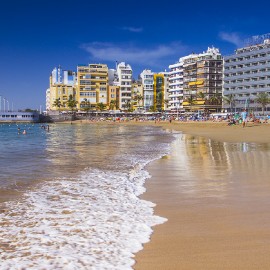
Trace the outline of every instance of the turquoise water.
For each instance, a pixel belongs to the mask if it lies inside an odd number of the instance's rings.
[[[42,128],[40,124],[19,125],[20,129],[28,131],[26,135],[18,134],[18,126],[14,124],[2,124],[0,128],[1,152],[0,171],[0,269],[130,269],[134,263],[133,254],[142,248],[142,244],[148,241],[152,231],[151,227],[166,220],[153,215],[153,203],[141,200],[138,196],[144,192],[144,181],[150,177],[144,166],[151,161],[157,159],[168,153],[174,136],[158,128],[152,127],[142,127],[114,123],[110,124],[64,124],[50,125],[49,131]]]

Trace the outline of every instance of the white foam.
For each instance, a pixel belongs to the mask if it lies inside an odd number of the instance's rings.
[[[10,211],[0,214],[0,243],[0,266],[1,270],[10,269],[68,269],[105,269],[132,269],[134,254],[141,249],[143,244],[149,241],[152,231],[151,226],[163,223],[166,219],[152,215],[154,204],[137,198],[145,190],[143,186],[145,180],[150,175],[142,169],[145,164],[137,166],[129,173],[94,170],[88,170],[75,179],[58,179],[42,185],[35,190],[30,192],[20,201],[7,203],[6,208]]]

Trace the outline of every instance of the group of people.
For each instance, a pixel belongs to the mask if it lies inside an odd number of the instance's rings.
[[[260,122],[259,120],[254,118],[251,114],[249,117],[246,109],[243,109],[243,110],[239,116],[241,117],[238,118],[239,122],[240,123],[241,123],[243,128],[246,127],[248,120],[249,119],[250,119],[254,122],[257,122],[257,120]],[[231,118],[230,119],[228,125],[235,125],[237,122],[235,118],[233,117]]]
[[[18,129],[18,134],[20,134],[26,135],[27,133],[25,129],[24,129],[22,133],[21,132],[21,130],[19,126]]]
[[[41,128],[45,130],[47,129],[48,132],[49,130],[49,125],[45,126],[46,125],[42,125]]]
[[[21,130],[19,126],[18,128],[17,131],[18,129],[18,134],[21,134],[26,135],[27,133],[28,132],[24,129],[21,133]],[[49,125],[45,126],[46,125],[42,125],[41,128],[48,131],[49,133]]]

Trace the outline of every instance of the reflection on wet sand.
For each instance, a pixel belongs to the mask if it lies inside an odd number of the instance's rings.
[[[147,193],[142,197],[157,203],[156,214],[168,218],[168,222],[156,228],[151,241],[136,257],[138,262],[135,269],[156,269],[198,269],[203,270],[230,269],[269,269],[270,261],[269,255],[270,249],[270,202],[269,198],[270,190],[269,172],[270,144],[236,143],[215,142],[209,139],[182,134],[173,144],[172,152],[168,157],[155,162],[148,167],[153,179],[147,183]]]
[[[182,135],[181,141],[178,145],[177,151],[182,154],[176,154],[175,157],[176,166],[178,166],[178,172],[182,172],[179,178],[181,178],[181,192],[188,193],[195,193],[200,196],[207,196],[222,197],[226,195],[229,189],[231,190],[233,186],[243,182],[249,181],[249,183],[266,181],[268,174],[269,163],[270,157],[270,144],[234,143],[216,142],[209,139],[190,135]],[[268,185],[268,181],[265,183]]]

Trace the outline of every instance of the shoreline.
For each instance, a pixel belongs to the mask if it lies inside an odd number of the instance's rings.
[[[266,246],[257,243],[268,235],[269,231],[263,232],[253,224],[256,230],[247,233],[245,223],[241,229],[233,228],[224,228],[225,224],[234,222],[225,216],[228,212],[233,214],[241,225],[245,219],[241,213],[235,214],[238,209],[237,203],[229,201],[224,205],[217,200],[205,198],[197,198],[193,200],[181,199],[181,192],[177,192],[179,175],[173,171],[178,169],[175,163],[180,156],[174,148],[173,153],[164,159],[160,159],[149,164],[146,169],[152,177],[145,184],[146,191],[140,198],[155,202],[154,214],[169,219],[166,223],[154,227],[150,242],[145,244],[143,250],[135,254],[136,263],[133,268],[137,270],[192,269],[268,269],[270,261],[264,259],[269,250]],[[184,123],[180,122],[168,123],[145,123],[141,124],[159,126],[167,131],[182,132],[183,137],[202,138],[201,144],[210,139],[217,142],[233,144],[238,143],[248,143],[263,144],[270,143],[270,125],[249,123],[244,129],[241,125],[229,126],[224,122],[219,123],[199,122]],[[259,220],[264,218],[245,208],[248,216]],[[249,202],[250,209],[256,208],[253,201]],[[262,173],[262,178],[267,180],[267,176]],[[255,259],[248,254],[254,252]],[[224,230],[219,232],[220,226]],[[252,243],[251,237],[250,233],[254,238]],[[253,250],[254,245],[259,248]],[[234,244],[234,238],[238,240]]]
[[[221,122],[204,121],[198,122],[188,122],[172,121],[172,123],[165,121],[156,122],[152,120],[150,121],[133,121],[135,120],[118,122],[98,121],[94,122],[86,120],[76,120],[71,122],[74,124],[83,124],[114,125],[132,125],[155,126],[170,131],[182,132],[184,134],[188,134],[208,138],[216,141],[223,142],[240,142],[263,143],[270,143],[270,124],[266,123],[260,123],[262,124],[248,122],[244,129],[240,124],[231,126],[228,126],[228,122],[223,121]],[[70,124],[70,121],[66,122],[60,122],[54,124]]]

